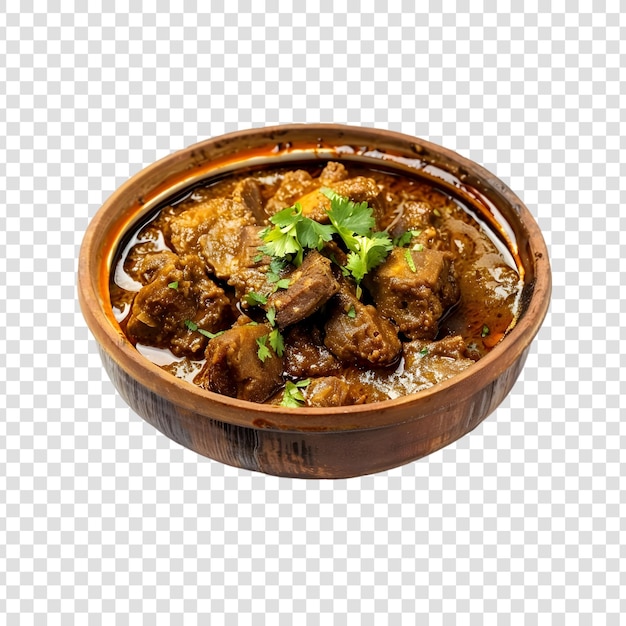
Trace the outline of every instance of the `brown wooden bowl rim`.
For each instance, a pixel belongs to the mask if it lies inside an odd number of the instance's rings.
[[[170,154],[138,172],[119,187],[104,203],[90,222],[86,230],[80,252],[77,278],[79,302],[88,326],[100,346],[124,372],[153,392],[194,413],[241,426],[293,431],[328,431],[381,428],[391,424],[399,424],[424,417],[434,410],[441,412],[474,394],[477,389],[493,383],[520,359],[524,358],[547,313],[551,290],[551,272],[547,248],[539,227],[529,210],[516,194],[492,173],[476,163],[448,149],[428,141],[393,131],[337,124],[288,124],[242,130],[207,139]],[[209,148],[217,142],[231,141],[257,134],[290,133],[304,127],[325,136],[347,131],[362,133],[364,140],[374,141],[382,137],[397,142],[408,142],[441,155],[480,178],[513,206],[527,232],[535,265],[532,295],[525,311],[515,326],[492,351],[475,364],[450,379],[414,394],[370,404],[323,408],[313,407],[291,408],[254,403],[210,392],[178,378],[158,367],[138,352],[119,329],[114,327],[101,308],[106,305],[99,296],[97,286],[102,267],[94,267],[95,259],[104,260],[96,254],[103,224],[111,210],[133,184],[175,160],[187,158],[192,154]]]

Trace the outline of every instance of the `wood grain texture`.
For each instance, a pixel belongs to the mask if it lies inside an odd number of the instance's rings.
[[[307,478],[347,478],[386,470],[424,457],[470,432],[502,402],[519,376],[531,344],[548,310],[551,287],[551,275],[546,246],[531,213],[506,185],[478,165],[434,144],[388,131],[331,125],[293,125],[245,131],[206,141],[172,155],[140,172],[116,191],[95,216],[87,230],[80,253],[78,278],[79,302],[88,325],[99,344],[103,364],[116,389],[134,411],[170,439],[202,455],[230,465],[274,475]],[[250,165],[291,163],[297,158],[299,162],[333,158],[372,164],[377,159],[402,171],[424,172],[425,164],[444,173],[437,184],[471,202],[495,229],[502,221],[515,237],[514,253],[524,272],[523,312],[515,328],[488,355],[458,376],[417,394],[375,404],[324,409],[314,408],[287,409],[280,407],[253,404],[204,391],[161,370],[138,353],[122,333],[112,313],[108,293],[109,272],[117,244],[126,231],[168,194],[210,176],[237,171]],[[458,182],[451,191],[451,178]],[[346,146],[359,147],[347,153]]]

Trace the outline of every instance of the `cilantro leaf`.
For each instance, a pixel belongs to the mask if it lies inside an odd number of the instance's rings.
[[[175,290],[178,289],[179,284],[178,281],[173,281],[168,284],[168,287]]]
[[[365,202],[354,202],[327,188],[323,188],[319,191],[330,200],[330,208],[327,213],[331,224],[322,224],[303,215],[301,206],[297,203],[277,213],[270,218],[273,227],[267,227],[259,234],[265,244],[258,249],[272,258],[267,276],[269,281],[276,284],[275,290],[288,287],[288,279],[280,279],[280,273],[284,269],[286,261],[290,261],[297,267],[302,264],[305,249],[314,249],[321,250],[326,242],[331,241],[334,235],[338,235],[348,251],[347,264],[341,268],[344,275],[353,277],[357,284],[357,297],[361,294],[360,282],[367,273],[382,262],[393,247],[393,242],[387,232],[373,232],[375,221],[372,208]],[[412,236],[418,231],[410,231]]]
[[[278,357],[282,357],[284,353],[284,341],[282,336],[278,329],[274,328],[269,335],[269,341],[270,345]]]
[[[333,225],[324,225],[309,218],[304,217],[296,226],[298,239],[303,247],[313,249],[321,250],[326,242],[330,241],[335,231]]]
[[[348,254],[348,260],[346,266],[357,283],[360,283],[364,276],[372,269],[379,265],[386,257],[393,246],[392,241],[386,233],[374,233],[371,237],[359,236],[355,236],[355,249]]]
[[[220,331],[216,333],[212,333],[203,329],[197,328],[198,332],[204,336],[210,339],[213,339],[223,334],[224,334],[225,331]]]
[[[293,256],[292,262],[297,266],[301,265],[305,248],[322,250],[325,243],[331,240],[335,230],[332,225],[324,225],[302,215],[302,207],[297,203],[293,206],[278,212],[270,218],[270,222],[274,224],[274,228],[266,228],[260,233],[260,237],[264,241],[264,245],[259,248],[260,251],[274,258],[280,259]],[[284,266],[270,265],[269,275],[276,283],[280,271]]]
[[[394,246],[400,247],[404,247],[408,245],[414,236],[415,237],[420,235],[422,231],[420,230],[407,230],[398,237],[394,238],[393,242]]]
[[[288,263],[287,259],[283,258],[276,257],[272,257],[270,261],[269,269],[266,275],[269,282],[275,283],[281,280],[280,274],[286,267]]]
[[[348,247],[351,248],[346,239],[350,240],[354,234],[364,236],[371,232],[375,224],[372,208],[368,206],[367,202],[356,203],[338,194],[334,191],[328,188],[323,188],[319,191],[331,201],[331,207],[328,213],[331,222]]]
[[[271,357],[271,353],[267,345],[268,335],[264,335],[258,338],[257,338],[256,342],[258,346],[257,354],[259,359],[263,362],[268,358]]]
[[[414,260],[411,254],[411,250],[407,248],[405,252],[405,259],[407,263],[407,264],[414,274],[417,270]]]
[[[285,407],[292,408],[297,408],[303,405],[305,401],[301,389],[305,388],[311,383],[310,379],[306,379],[294,383],[290,381],[286,382],[283,398],[280,404]]]
[[[298,259],[302,261],[303,248],[299,241],[296,226],[302,217],[302,209],[297,202],[295,205],[282,210],[268,219],[275,227],[264,229],[260,234],[261,239],[266,243],[258,249],[262,252],[273,257],[284,257],[295,254]]]
[[[263,362],[268,358],[272,356],[270,349],[270,346],[277,355],[277,356],[282,357],[284,353],[284,341],[282,336],[278,329],[274,328],[269,334],[257,338],[256,342],[258,346],[257,354],[259,359]],[[268,345],[268,339],[269,341],[269,348]]]
[[[274,291],[276,291],[279,289],[286,289],[290,286],[291,279],[287,278],[283,278],[285,279],[280,279],[274,283]]]
[[[274,326],[275,324],[276,309],[272,306],[267,309],[266,314],[267,319],[271,326]]]
[[[247,294],[244,297],[246,301],[250,306],[263,305],[267,303],[267,298],[265,295],[252,291]]]
[[[185,325],[189,330],[193,332],[197,331],[204,336],[210,339],[212,339],[224,333],[226,331],[221,331],[217,333],[212,333],[203,329],[199,328],[197,324],[191,320],[185,320]]]

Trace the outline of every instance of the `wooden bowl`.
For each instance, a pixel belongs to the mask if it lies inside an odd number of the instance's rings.
[[[163,158],[132,177],[106,201],[88,226],[80,253],[78,276],[79,301],[86,321],[97,341],[104,367],[120,394],[134,411],[166,436],[200,454],[233,466],[281,476],[316,478],[343,478],[378,472],[416,460],[447,445],[472,430],[499,405],[511,389],[524,365],[530,346],[547,313],[551,289],[551,274],[546,246],[535,220],[519,198],[500,180],[480,166],[444,148],[419,139],[389,131],[337,125],[307,124],[252,129],[209,139]],[[406,172],[430,182],[479,210],[486,223],[507,239],[523,270],[522,312],[515,327],[488,355],[458,375],[419,393],[374,404],[328,408],[289,408],[251,403],[206,391],[169,374],[143,357],[125,337],[114,317],[109,298],[109,275],[119,242],[135,223],[171,196],[206,179],[261,166],[274,167],[319,162],[331,159]]]

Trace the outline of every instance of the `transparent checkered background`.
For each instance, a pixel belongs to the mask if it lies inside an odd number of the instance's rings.
[[[2,417],[0,421],[0,622],[10,624],[373,624],[481,624],[618,624],[626,609],[625,447],[623,409],[626,337],[620,321],[626,309],[624,265],[626,128],[625,101],[626,19],[612,2],[471,2],[437,3],[332,1],[294,2],[144,2],[70,2],[6,2],[0,17],[0,343]],[[162,156],[202,139],[253,126],[322,121],[388,128],[432,140],[477,161],[501,177],[525,200],[545,233],[554,270],[553,302],[522,374],[507,401],[472,434],[428,458],[375,476],[327,482],[282,479],[227,467],[183,449],[149,427],[119,399],[104,372],[75,300],[76,261],[84,230],[101,203],[130,176]]]

